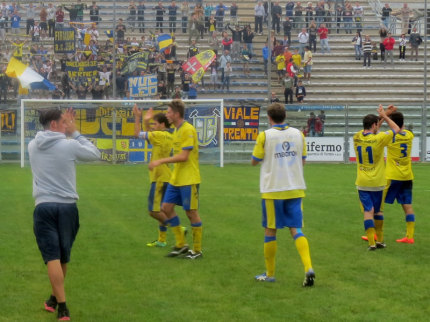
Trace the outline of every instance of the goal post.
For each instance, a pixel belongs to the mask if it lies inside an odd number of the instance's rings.
[[[22,99],[21,103],[20,120],[20,155],[21,167],[24,167],[27,156],[27,144],[42,128],[38,121],[39,111],[51,108],[66,109],[72,107],[76,113],[76,122],[77,130],[92,141],[102,152],[102,160],[113,163],[122,162],[146,162],[150,159],[152,147],[148,142],[134,137],[134,118],[132,110],[135,104],[144,112],[153,107],[154,112],[166,112],[168,103],[172,100],[66,100]],[[199,143],[199,158],[202,163],[216,164],[223,168],[224,164],[224,103],[222,99],[197,99],[193,100],[182,100],[185,104],[185,120],[192,124],[196,129]],[[143,124],[141,124],[141,129],[146,130]]]

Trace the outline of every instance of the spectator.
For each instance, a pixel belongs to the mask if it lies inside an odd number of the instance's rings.
[[[218,51],[220,50],[220,41],[218,38],[217,32],[215,31],[213,31],[209,39],[209,43],[210,49],[211,49],[216,53],[214,54],[218,55]]]
[[[315,133],[317,137],[322,137],[323,135],[322,130],[323,132],[323,124],[318,115],[315,120]]]
[[[224,81],[224,74],[227,63],[231,63],[232,61],[231,57],[228,50],[224,51],[220,58],[219,62],[220,64],[219,68],[221,72],[221,83],[225,82]]]
[[[294,80],[290,77],[289,76],[287,72],[284,77],[283,82],[284,90],[285,104],[288,104],[288,100],[290,104],[293,104],[293,96]]]
[[[384,24],[386,28],[386,29],[390,29],[390,24],[391,14],[392,10],[389,4],[387,3],[385,3],[385,5],[382,9],[382,21]]]
[[[409,27],[410,15],[412,12],[413,11],[409,8],[407,3],[404,3],[402,8],[400,10],[400,14],[402,21],[402,33],[405,34],[409,34],[410,32]]]
[[[0,3],[0,11],[1,15],[3,18],[4,28],[5,32],[7,32],[8,26],[8,21],[10,13],[10,8],[4,1],[1,5]]]
[[[277,55],[275,59],[276,65],[277,63],[277,68],[278,82],[280,83],[283,76],[285,72],[286,66],[285,58],[282,52],[281,54]]]
[[[118,44],[122,44],[124,41],[125,34],[126,30],[126,26],[123,23],[123,19],[121,18],[119,18],[119,21],[116,27],[116,39]]]
[[[5,17],[4,17],[2,12],[0,9],[0,44],[3,44],[5,42],[6,36],[6,25],[7,23]]]
[[[1,70],[0,71],[0,105],[2,101],[2,96],[4,99],[4,104],[7,104],[7,96],[8,88],[10,87],[11,83],[10,79],[6,74],[6,66],[2,66]]]
[[[361,60],[362,46],[362,37],[359,31],[358,30],[355,36],[354,36],[352,40],[352,44],[354,45],[355,53],[355,60]]]
[[[30,29],[34,26],[36,11],[35,13],[35,8],[31,2],[29,5],[29,6],[26,11],[26,18],[27,16],[26,25],[26,34],[29,35]]]
[[[223,21],[225,14],[226,9],[227,11],[227,7],[222,4],[224,3],[220,2],[215,8],[215,19],[217,23],[217,29],[221,30],[225,27],[223,25]]]
[[[222,85],[222,89],[223,91],[225,86],[226,87],[228,92],[230,89],[230,79],[232,75],[232,67],[230,62],[227,62],[226,66],[224,70],[224,80]],[[245,51],[247,50],[245,47]],[[245,66],[244,69],[245,71]],[[245,73],[246,75],[246,72]]]
[[[231,37],[230,38],[228,34],[225,30],[222,34],[222,43],[224,52],[226,50],[228,50],[230,53],[232,45],[233,41]]]
[[[362,28],[362,23],[363,15],[364,11],[362,6],[361,6],[359,2],[356,2],[356,4],[353,8],[353,13],[356,24],[357,31],[361,32]]]
[[[323,22],[320,26],[320,27],[318,30],[318,34],[320,38],[321,51],[324,55],[325,51],[326,49],[328,54],[329,52],[330,54],[330,49],[328,41],[328,30]]]
[[[64,28],[64,17],[65,15],[63,9],[62,11],[62,6],[59,6],[56,11],[55,14],[55,28]],[[55,34],[52,34],[52,38],[54,35]]]
[[[309,37],[309,46],[312,51],[312,47],[314,53],[316,52],[317,34],[318,31],[316,26],[315,21],[312,20],[308,29]]]
[[[48,36],[50,37],[54,37],[55,23],[56,17],[55,19],[56,13],[56,9],[54,8],[52,3],[49,3],[48,6],[47,10],[48,28]]]
[[[211,84],[213,85],[213,89],[215,92],[218,81],[217,74],[217,62],[215,59],[210,66]]]
[[[296,98],[299,103],[304,103],[304,99],[306,96],[306,91],[305,87],[302,82],[301,79],[298,83],[298,86],[296,88]]]
[[[116,89],[117,93],[113,93],[118,95],[115,96],[118,98],[123,98],[125,95],[127,83],[127,79],[124,75],[123,76],[119,70],[118,69],[115,82],[116,84]]]
[[[415,61],[419,60],[418,59],[418,53],[419,47],[423,41],[423,40],[415,27],[414,27],[409,39],[409,40],[411,47],[411,61],[415,55]]]
[[[310,85],[311,83],[311,74],[313,62],[312,57],[312,52],[311,52],[309,47],[305,47],[305,53],[303,62],[304,66],[304,80],[308,79],[307,80],[307,85]]]
[[[212,12],[215,8],[210,3],[206,3],[204,9],[204,18],[205,22],[204,28],[205,26],[205,32],[207,32],[211,33],[210,28],[209,22],[211,17],[212,17]],[[213,32],[215,30],[214,28]]]
[[[170,33],[176,33],[176,20],[177,12],[179,8],[176,4],[175,1],[172,1],[170,6],[168,7],[169,23],[169,29]]]
[[[324,22],[325,12],[324,5],[324,1],[319,1],[316,6],[315,9],[315,18],[318,29],[319,28],[321,23]]]
[[[295,4],[294,1],[288,1],[286,4],[286,16],[290,18],[291,20],[293,17],[293,12]]]
[[[250,55],[253,56],[254,56],[253,51],[253,42],[254,34],[251,29],[251,25],[247,25],[244,32],[243,33],[243,40],[247,47]]]
[[[162,34],[163,32],[163,23],[164,17],[163,17],[166,10],[162,4],[161,0],[160,2],[159,0],[158,4],[154,9],[156,12],[156,29],[157,27]]]
[[[181,6],[182,24],[182,33],[187,33],[188,20],[189,10],[189,6],[187,1],[184,1]]]
[[[30,32],[32,39],[33,42],[39,42],[40,38],[40,33],[41,29],[38,22],[37,21],[35,22],[34,23],[32,27],[31,25]]]
[[[279,103],[280,101],[278,97],[277,96],[276,92],[272,92],[271,95],[271,103]]]
[[[316,118],[314,112],[312,112],[311,111],[310,116],[307,121],[307,127],[308,133],[310,137],[315,137],[315,122]]]
[[[254,31],[260,35],[262,35],[263,29],[263,19],[266,13],[261,1],[259,1],[257,5],[256,5],[254,9],[255,15],[255,27]]]
[[[353,13],[353,9],[351,4],[347,2],[345,5],[344,10],[343,16],[344,26],[346,33],[352,34],[352,22],[353,16],[352,18]]]
[[[227,25],[228,29],[232,32],[232,41],[233,39],[232,48],[232,57],[238,59],[240,55],[240,48],[242,40],[242,34],[244,30],[245,29],[240,29],[239,25],[237,25],[236,24],[235,29],[231,28],[229,24]]]
[[[283,23],[284,37],[288,37],[288,45],[291,45],[291,34],[292,24],[288,16],[287,17],[286,15],[285,20]]]
[[[77,10],[77,21],[82,22],[83,22],[83,14],[84,16],[83,10],[86,8],[86,4],[81,3],[81,0],[77,0],[77,4],[74,6]]]
[[[74,23],[78,21],[78,10],[79,10],[76,6],[72,6],[69,8],[65,6],[64,5],[64,9],[69,12],[69,17],[70,23]]]
[[[320,132],[320,136],[324,136],[325,122],[326,115],[325,114],[324,110],[321,110],[319,116],[318,114],[318,118],[322,124],[321,130]]]
[[[405,34],[402,34],[399,40],[399,61],[405,61],[405,57],[406,47],[407,41],[405,37]]]
[[[188,97],[188,93],[189,95],[191,81],[190,76],[188,73],[185,73],[184,78],[182,81],[182,87],[183,99],[189,98]]]
[[[189,88],[188,99],[197,99],[198,88],[198,84],[191,81]]]
[[[295,20],[294,26],[295,28],[300,30],[303,26],[303,11],[305,11],[305,8],[302,6],[300,1],[298,1],[295,6],[295,11],[294,9],[295,15],[294,22]]]
[[[47,9],[43,7],[40,12],[39,14],[40,20],[40,25],[39,23],[41,37],[42,39],[46,38],[48,29],[47,18],[48,12],[47,14]]]
[[[250,74],[249,65],[249,61],[252,56],[251,55],[246,45],[247,44],[243,44],[242,55],[243,67],[244,75],[249,78]]]
[[[262,49],[262,54],[264,66],[264,71],[266,77],[268,73],[268,65],[269,55],[269,51],[267,43],[267,41]]]
[[[87,33],[90,34],[92,40],[96,43],[98,42],[99,37],[99,33],[96,27],[96,23],[94,22],[93,21],[91,28],[87,30]]]
[[[176,86],[174,91],[171,96],[172,99],[182,99],[183,95],[183,94],[179,86]]]
[[[11,17],[11,30],[12,34],[17,35],[19,35],[20,31],[20,25],[21,17],[16,9]]]
[[[383,26],[381,26],[380,30],[379,28],[380,41],[380,45],[381,59],[381,63],[384,61],[385,57],[385,47],[383,43],[385,39],[386,38],[388,33],[387,29]]]
[[[366,67],[366,60],[367,62],[367,68],[370,68],[371,66],[371,59],[372,47],[372,43],[370,39],[369,35],[366,35],[362,46],[363,52],[364,61],[363,62],[363,67]]]
[[[389,55],[391,59],[391,63],[392,67],[394,63],[393,56],[393,52],[395,41],[395,40],[389,32],[387,37],[383,42],[383,44],[385,48],[385,52],[384,67],[386,66],[387,58]]]
[[[309,41],[309,35],[306,30],[306,28],[302,28],[301,32],[298,34],[299,46],[299,52],[302,57],[303,57],[304,53],[304,49],[308,43]]]
[[[232,4],[230,8],[230,12],[231,22],[233,24],[237,24],[238,22],[238,17],[237,15],[238,11],[238,7],[236,3],[237,2],[232,2]]]
[[[272,30],[275,30],[278,35],[280,32],[280,23],[282,15],[282,9],[278,1],[274,3],[274,4],[271,11],[272,17]]]
[[[306,13],[306,28],[310,27],[309,26],[309,24],[313,19],[314,21],[313,15],[314,17],[314,8],[312,6],[312,2],[308,2],[308,3],[305,9]]]
[[[100,9],[97,5],[96,2],[97,1],[93,1],[89,11],[90,19],[91,22],[98,24],[100,19],[99,13]]]
[[[341,29],[341,22],[344,21],[344,9],[343,5],[337,3],[335,12],[336,22],[336,33],[339,34],[339,32]]]
[[[135,24],[137,20],[137,7],[134,2],[135,1],[131,1],[128,7],[129,11],[129,15],[127,18],[128,23],[131,28],[131,31],[134,32]]]
[[[199,53],[199,50],[197,46],[196,45],[196,40],[192,40],[191,43],[190,47],[189,47],[187,55],[187,59],[188,59],[195,56]]]
[[[144,34],[145,30],[144,13],[146,8],[144,4],[144,1],[140,1],[138,6],[137,7],[137,17],[139,32]]]
[[[193,39],[193,37],[196,43],[199,37],[199,29],[200,29],[199,25],[200,23],[195,13],[194,12],[191,16],[191,19],[188,25],[189,29],[188,31],[189,35],[189,42],[190,44]]]

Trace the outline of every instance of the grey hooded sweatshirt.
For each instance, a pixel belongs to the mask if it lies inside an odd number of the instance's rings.
[[[93,161],[100,160],[100,151],[88,140],[77,131],[72,134],[71,139],[67,139],[65,134],[46,130],[37,133],[34,139],[30,141],[28,148],[30,163],[33,175],[33,195],[36,205],[46,202],[69,203],[74,203],[79,198],[76,189],[76,176],[75,161]]]

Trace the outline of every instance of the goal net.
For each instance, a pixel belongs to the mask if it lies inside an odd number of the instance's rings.
[[[134,137],[134,116],[132,110],[135,103],[143,112],[143,116],[148,109],[152,107],[155,113],[160,112],[164,113],[170,100],[53,100],[25,99],[21,102],[20,124],[21,132],[20,146],[21,168],[28,161],[27,144],[42,128],[39,122],[39,111],[51,108],[66,109],[72,107],[76,113],[76,122],[77,130],[91,140],[101,151],[103,161],[115,163],[124,162],[148,162],[151,156],[152,146],[146,141]],[[195,127],[198,135],[200,162],[216,164],[222,167],[224,162],[223,157],[224,140],[223,131],[223,100],[217,99],[197,100],[184,100],[186,108],[185,113],[185,119]],[[145,131],[144,125],[141,123],[141,129]]]

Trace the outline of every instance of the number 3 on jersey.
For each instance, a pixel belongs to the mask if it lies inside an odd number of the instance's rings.
[[[367,152],[369,164],[373,164],[373,157],[372,148],[371,146],[367,146],[365,150],[366,154]],[[363,154],[362,147],[363,146],[357,146],[357,150],[358,160],[360,164],[363,164],[363,157],[362,152]]]

